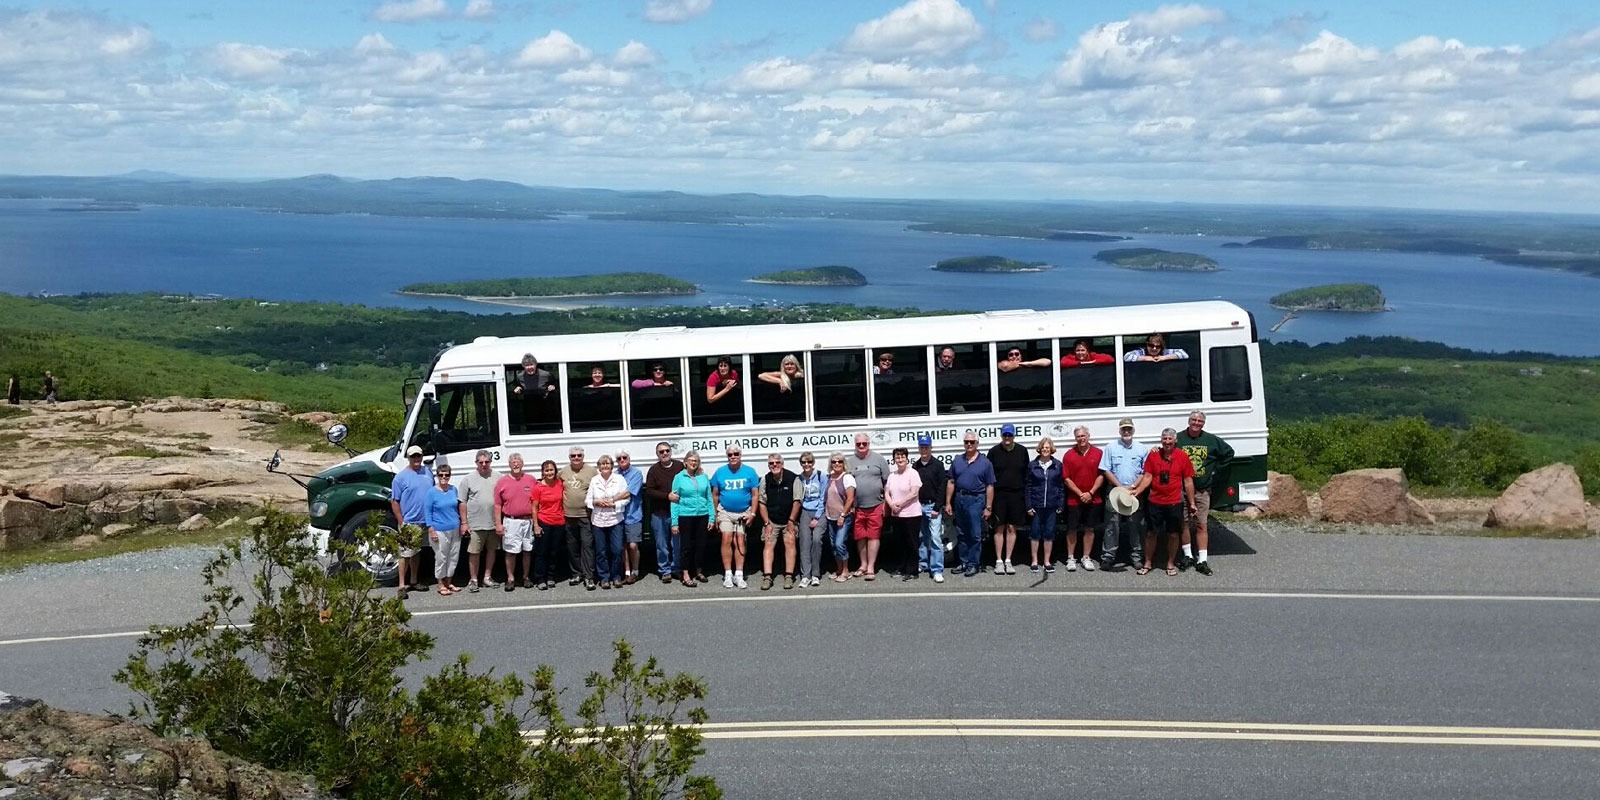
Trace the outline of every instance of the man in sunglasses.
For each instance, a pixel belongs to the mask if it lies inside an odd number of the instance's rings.
[[[969,429],[963,433],[963,453],[953,459],[949,472],[950,481],[946,485],[945,514],[956,522],[958,533],[958,569],[966,578],[978,575],[984,525],[991,515],[995,492],[995,474],[992,464],[979,450],[979,440],[975,430]]]
[[[650,467],[644,482],[644,494],[650,505],[650,524],[655,543],[657,571],[662,583],[670,583],[678,571],[679,540],[671,534],[671,504],[669,496],[673,480],[685,467],[680,460],[673,458],[671,445],[663,440],[657,444],[655,450],[657,462]]]
[[[1157,537],[1164,534],[1166,538],[1166,572],[1168,576],[1175,576],[1178,570],[1175,565],[1184,518],[1185,508],[1192,515],[1195,511],[1195,471],[1187,453],[1177,447],[1177,431],[1171,428],[1162,431],[1161,443],[1146,456],[1144,466],[1150,481],[1148,498],[1147,529],[1144,539],[1144,562],[1136,572],[1142,576],[1150,571]]]

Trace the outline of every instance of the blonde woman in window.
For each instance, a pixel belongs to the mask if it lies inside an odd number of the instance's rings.
[[[759,373],[758,380],[777,385],[781,393],[789,393],[793,391],[795,381],[803,380],[804,376],[798,359],[795,355],[791,354],[785,356],[781,361],[779,370]]]

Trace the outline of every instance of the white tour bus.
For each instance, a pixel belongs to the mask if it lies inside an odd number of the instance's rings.
[[[881,454],[903,445],[915,453],[917,436],[927,434],[946,463],[959,451],[962,431],[974,429],[986,448],[998,441],[1002,423],[1015,424],[1017,441],[1031,450],[1041,437],[1052,437],[1059,451],[1071,446],[1074,427],[1087,425],[1096,444],[1115,439],[1118,419],[1132,417],[1138,442],[1155,445],[1163,428],[1183,429],[1190,410],[1205,410],[1208,430],[1226,439],[1238,455],[1213,488],[1218,507],[1266,499],[1267,426],[1262,373],[1254,319],[1231,302],[1201,302],[1054,311],[1013,310],[953,316],[799,324],[699,328],[671,327],[612,333],[479,339],[441,351],[423,379],[401,435],[392,447],[355,456],[307,481],[313,531],[349,539],[376,513],[388,521],[389,482],[413,443],[465,473],[478,450],[489,450],[500,473],[512,453],[520,453],[534,476],[545,459],[564,465],[569,446],[582,445],[591,464],[600,454],[628,450],[640,469],[649,469],[657,441],[669,442],[676,457],[697,449],[708,473],[724,461],[724,448],[737,443],[750,460],[781,452],[796,471],[798,454],[850,451],[854,434],[866,431]],[[1154,362],[1125,360],[1156,332],[1166,337],[1162,350],[1183,357]],[[547,375],[517,392],[528,354]],[[720,392],[718,362],[725,358],[738,381]],[[788,390],[774,381],[792,357]],[[1073,355],[1079,343],[1095,354],[1086,364]],[[387,573],[393,560],[379,557],[375,572]]]

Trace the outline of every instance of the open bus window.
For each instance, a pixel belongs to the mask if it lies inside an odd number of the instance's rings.
[[[505,366],[508,404],[507,413],[510,434],[523,434],[562,433],[560,403],[554,388],[556,384],[550,373],[541,365],[535,364],[533,372],[528,372],[520,363]]]
[[[574,432],[612,430],[620,430],[622,426],[622,396],[617,362],[602,362],[593,364],[567,364],[567,379],[571,428]]]
[[[745,376],[741,356],[714,355],[689,358],[689,380],[686,388],[691,398],[690,406],[693,424],[698,426],[742,424],[745,420],[743,383]]]
[[[881,348],[874,351],[873,381],[874,385],[874,409],[876,417],[919,416],[928,414],[928,382],[927,351],[926,347]]]
[[[750,356],[750,366],[756,377],[750,388],[754,422],[800,422],[806,420],[806,376],[800,352],[754,354]]]
[[[1053,360],[1050,340],[1025,340],[997,343],[996,354],[1000,411],[1048,410],[1054,408],[1055,377],[1058,371]]]
[[[858,419],[866,417],[866,355],[863,350],[818,351],[812,353],[809,377],[813,385],[813,398],[816,420]]]
[[[1066,338],[1059,340],[1060,357],[1059,362],[1062,407],[1066,409],[1116,406],[1117,402],[1116,342],[1114,336]]]
[[[683,425],[681,368],[677,359],[648,361],[635,361],[628,364],[631,427],[635,429],[678,427]]]
[[[986,343],[940,345],[935,352],[935,374],[937,413],[942,414],[990,413],[990,349]]]
[[[1123,338],[1124,355],[1123,359],[1126,405],[1133,406],[1199,402],[1201,398],[1200,338],[1197,331],[1164,334],[1153,333],[1143,336]]]
[[[1248,353],[1246,346],[1214,347],[1210,352],[1210,368],[1211,398],[1212,402],[1237,401],[1246,401],[1252,398]]]
[[[485,448],[493,448],[499,446],[498,415],[496,404],[496,387],[491,383],[473,383],[469,384],[442,384],[434,387],[434,395],[439,405],[439,429],[435,437],[426,410],[419,419],[411,442],[435,454],[448,454]]]

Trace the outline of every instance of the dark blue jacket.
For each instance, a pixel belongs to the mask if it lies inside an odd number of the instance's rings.
[[[1065,500],[1065,488],[1061,461],[1053,457],[1047,465],[1041,465],[1036,458],[1029,461],[1025,498],[1028,509],[1043,510],[1047,509],[1060,512]]]

